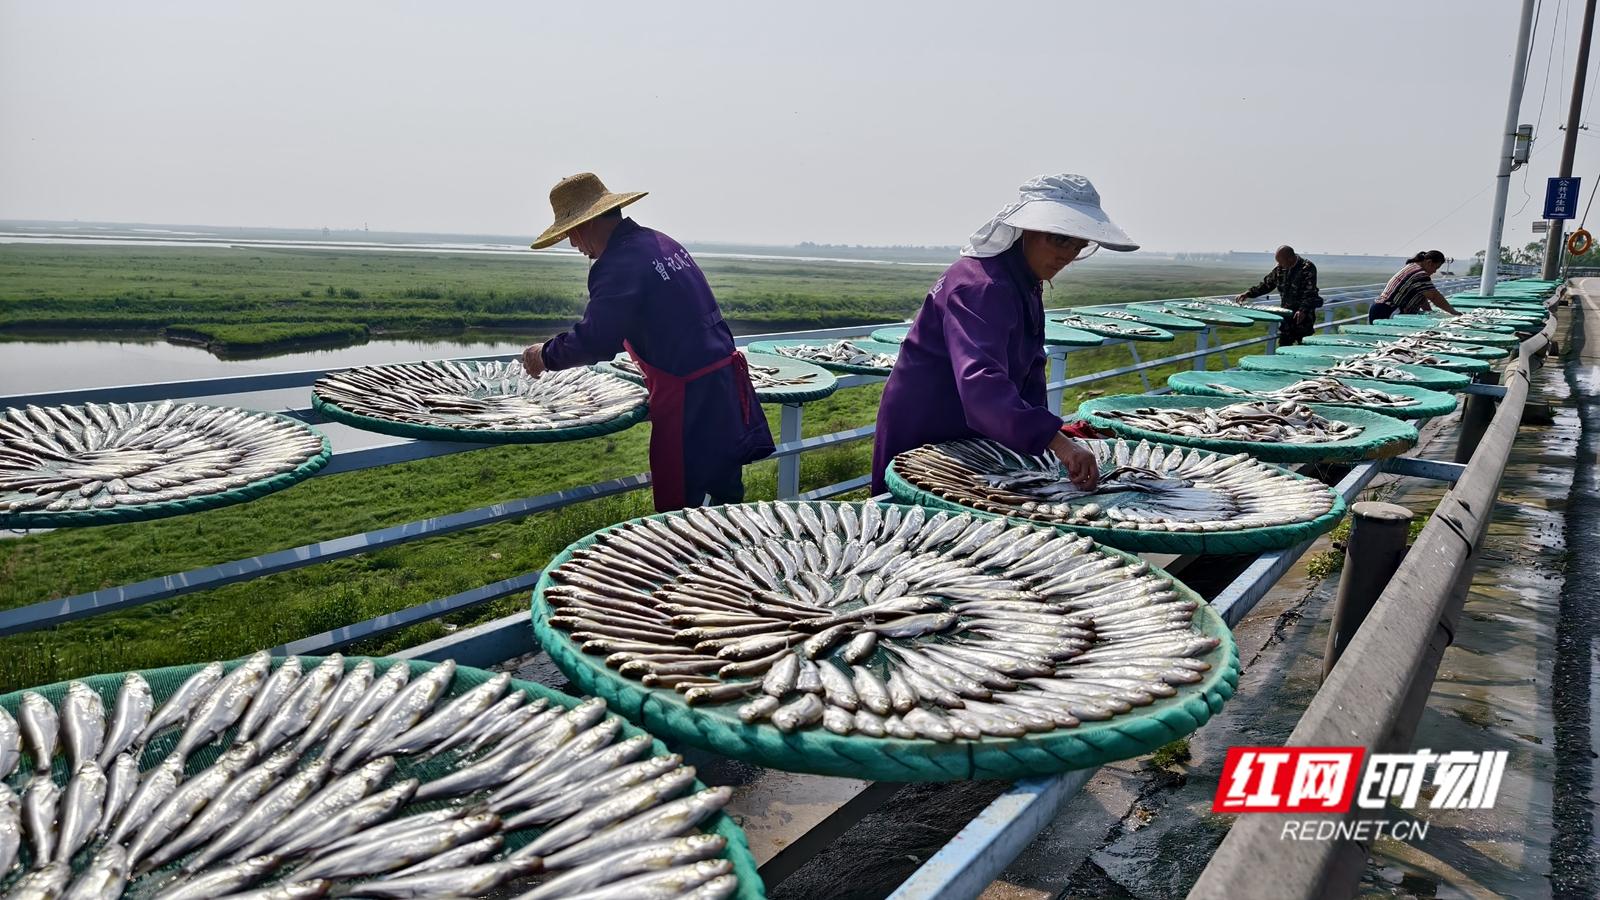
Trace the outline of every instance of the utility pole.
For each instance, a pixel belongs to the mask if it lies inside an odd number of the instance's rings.
[[[1571,176],[1580,124],[1581,110],[1586,81],[1592,30],[1596,7],[1596,0],[1587,0],[1581,30],[1572,97],[1564,140],[1563,153],[1558,177],[1566,178]],[[1551,280],[1557,277],[1563,244],[1564,220],[1550,221],[1541,279]]]
[[[1513,68],[1501,151],[1499,160],[1493,211],[1479,292],[1486,297],[1493,294],[1498,268],[1505,213],[1517,133],[1518,120],[1523,93],[1530,29],[1534,5],[1533,0],[1523,0],[1516,49],[1513,56]]]

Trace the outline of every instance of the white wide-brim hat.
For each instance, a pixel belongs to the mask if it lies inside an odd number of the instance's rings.
[[[1038,231],[1089,240],[1111,251],[1127,252],[1137,250],[1138,246],[1123,229],[1114,223],[1102,208],[1099,194],[1087,178],[1072,173],[1036,177],[1021,186],[1019,199],[1002,210],[972,236],[962,253],[971,256],[994,256],[1010,248],[1024,231]]]

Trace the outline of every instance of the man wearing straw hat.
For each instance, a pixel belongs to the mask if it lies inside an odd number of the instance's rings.
[[[534,250],[552,246],[564,238],[593,261],[588,274],[589,303],[573,328],[522,352],[522,362],[529,375],[596,363],[626,350],[644,373],[649,399],[652,434],[649,455],[656,510],[666,511],[703,503],[709,494],[713,502],[729,503],[743,500],[742,465],[769,456],[775,448],[767,422],[758,404],[743,355],[737,352],[709,285],[688,251],[667,235],[643,227],[622,215],[621,208],[646,196],[645,192],[611,193],[594,174],[584,173],[562,179],[549,193],[555,221],[530,245]]]
[[[1099,479],[1094,455],[1071,436],[1083,434],[1047,407],[1042,286],[1069,264],[1093,253],[1098,247],[1126,252],[1138,247],[1102,210],[1099,195],[1088,179],[1071,173],[1036,177],[1022,185],[1020,197],[973,234],[958,260],[933,285],[904,340],[881,400],[874,446],[873,492],[886,491],[884,472],[896,454],[927,444],[970,438],[989,438],[1020,454],[1037,455],[1048,451],[1058,457],[1075,486],[1092,489]]]

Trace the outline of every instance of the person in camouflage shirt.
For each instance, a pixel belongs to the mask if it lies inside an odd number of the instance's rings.
[[[1288,244],[1278,248],[1275,254],[1276,267],[1256,286],[1236,296],[1241,301],[1257,298],[1277,290],[1281,298],[1281,305],[1295,313],[1281,324],[1279,330],[1280,343],[1285,346],[1297,344],[1314,332],[1314,312],[1323,302],[1318,290],[1316,265],[1300,256]]]

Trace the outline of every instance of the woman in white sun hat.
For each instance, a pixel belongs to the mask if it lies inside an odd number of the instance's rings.
[[[993,439],[1015,452],[1033,455],[1050,451],[1061,460],[1075,484],[1090,488],[1098,481],[1094,456],[1062,431],[1063,420],[1047,407],[1042,285],[1072,262],[1088,257],[1100,247],[1125,253],[1138,247],[1102,210],[1098,193],[1087,178],[1072,174],[1039,176],[1022,185],[1020,197],[972,235],[960,258],[933,284],[904,341],[882,397],[874,440],[873,492],[885,491],[884,471],[896,454],[927,444],[976,437]]]

